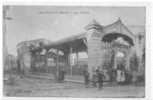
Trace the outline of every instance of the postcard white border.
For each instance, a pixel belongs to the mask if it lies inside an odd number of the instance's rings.
[[[152,34],[153,29],[152,24],[153,26],[152,19],[153,17],[151,12],[153,12],[152,8],[152,4],[153,3],[144,1],[142,2],[135,2],[137,1],[130,2],[128,2],[133,0],[127,0],[126,2],[118,1],[120,2],[115,2],[112,0],[104,0],[104,2],[102,2],[99,0],[93,0],[93,1],[91,0],[84,2],[80,0],[79,1],[73,0],[76,2],[69,1],[71,0],[66,0],[62,1],[62,2],[58,0],[55,2],[48,0],[37,0],[37,2],[36,2],[29,0],[20,0],[22,1],[14,0],[9,0],[6,2],[7,1],[2,1],[4,2],[0,5],[6,5],[6,4],[11,5],[45,5],[50,6],[54,5],[59,6],[95,6],[129,6],[127,7],[134,6],[138,7],[145,6],[146,8],[146,79],[145,98],[54,98],[40,97],[34,98],[36,97],[29,98],[25,97],[27,98],[21,97],[23,98],[9,97],[3,97],[2,94],[2,88],[1,91],[1,98],[5,100],[7,99],[12,100],[24,100],[31,99],[40,100],[45,99],[50,100],[50,99],[54,100],[63,99],[78,99],[80,100],[84,99],[89,100],[94,99],[94,100],[98,99],[109,100],[115,100],[122,99],[120,100],[127,99],[133,99],[137,100],[142,99],[151,100],[152,97],[153,99],[153,93],[151,95],[152,89],[151,91],[153,84],[153,78],[152,80],[153,72],[153,52],[152,54],[153,48],[153,32]],[[1,20],[0,18],[1,26],[1,34],[2,32],[2,13],[1,14]],[[0,64],[1,65],[3,66],[1,57]],[[1,75],[0,80],[4,79],[3,78],[1,73]],[[3,85],[1,80],[1,82],[0,87],[4,86]],[[2,41],[2,33],[0,36],[0,37]],[[2,68],[1,66],[0,71],[2,73],[3,73],[1,68]],[[0,54],[2,58],[2,56],[2,51]],[[0,8],[2,12],[2,7],[2,6]],[[2,48],[2,45],[0,45],[0,48]]]

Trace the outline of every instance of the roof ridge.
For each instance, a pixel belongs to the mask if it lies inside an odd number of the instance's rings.
[[[129,30],[129,28],[124,24],[120,18],[119,19],[111,24],[104,26],[104,28],[106,28],[114,25],[119,23],[121,25],[133,36],[134,36],[133,32]]]
[[[104,28],[111,26],[119,22],[122,22],[120,19],[116,21],[115,21],[111,24],[105,25]]]

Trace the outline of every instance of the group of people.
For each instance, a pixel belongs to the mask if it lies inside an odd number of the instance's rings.
[[[103,70],[99,67],[95,69],[94,69],[91,76],[91,72],[90,74],[87,69],[83,71],[84,81],[85,87],[87,88],[91,86],[96,87],[99,89],[102,89],[104,80],[105,78],[107,81],[107,77],[104,76],[107,76],[105,72],[104,74],[104,70]],[[123,84],[128,82],[129,80],[128,76],[129,76],[126,72],[124,68],[124,66],[120,65],[115,70],[111,72],[109,76],[110,76],[110,81],[115,82],[117,82],[119,84]],[[57,78],[59,82],[64,82],[66,72],[64,70],[60,70],[58,74],[58,78]],[[108,72],[107,74],[109,74]]]
[[[104,79],[107,79],[107,77],[105,77],[105,75],[103,71],[102,72],[101,68],[97,68],[95,71],[94,69],[92,75],[88,74],[90,73],[86,70],[85,69],[83,76],[84,74],[84,82],[86,87],[89,87],[92,82],[92,86],[97,87],[100,89],[104,86],[103,85]],[[106,73],[109,74],[110,78],[109,76],[111,82],[115,82],[121,85],[128,84],[129,84],[130,80],[132,79],[130,75],[126,72],[124,67],[121,63],[120,65],[118,65],[117,69],[115,69],[110,73]],[[91,77],[89,76],[93,76]]]
[[[93,71],[92,79],[91,77],[90,79],[90,75],[88,71],[86,69],[84,72],[84,82],[86,87],[89,87],[91,82],[92,84],[92,86],[99,88],[97,89],[102,89],[104,80],[104,75],[102,71],[102,69],[101,71],[98,67],[97,69]]]

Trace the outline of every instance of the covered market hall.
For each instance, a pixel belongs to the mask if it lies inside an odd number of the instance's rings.
[[[128,27],[124,25],[120,18],[118,20],[111,24],[104,26],[103,26],[93,19],[88,25],[84,27],[84,32],[53,42],[50,42],[46,44],[41,41],[37,42],[38,46],[37,46],[31,42],[21,43],[20,42],[17,46],[18,50],[18,56],[21,70],[25,70],[27,73],[32,70],[34,71],[40,68],[43,70],[49,71],[48,67],[53,65],[51,73],[52,72],[58,75],[60,69],[61,70],[65,70],[69,75],[73,75],[82,74],[83,70],[88,70],[90,77],[91,78],[95,69],[99,68],[104,71],[104,75],[107,77],[104,79],[110,81],[112,76],[112,71],[118,68],[118,65],[122,64],[122,69],[123,69],[127,72],[132,75],[135,72],[139,73],[140,75],[144,75],[144,67],[141,62],[142,62],[143,58],[143,54],[141,53],[138,55],[135,53],[137,52],[136,45],[137,47],[136,37],[128,28]],[[82,52],[87,56],[84,64],[80,65],[81,61],[80,60],[79,53],[83,53]],[[137,65],[133,65],[137,62],[131,63],[135,60],[131,60],[135,54],[136,55],[140,58],[138,58],[139,62]],[[23,52],[23,43],[28,49]],[[71,55],[75,55],[75,59],[71,60],[74,56]],[[78,73],[76,73],[76,70],[78,70]]]

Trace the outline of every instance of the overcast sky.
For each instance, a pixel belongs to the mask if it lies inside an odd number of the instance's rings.
[[[12,6],[8,12],[8,16],[14,18],[11,20],[7,21],[7,44],[9,53],[17,55],[16,54],[16,44],[22,41],[36,39],[41,38],[45,38],[51,41],[54,41],[71,35],[80,33],[84,31],[84,27],[93,19],[95,19],[102,25],[107,25],[112,23],[118,19],[118,17],[120,17],[124,24],[127,25],[145,25],[145,9],[142,7],[67,7],[47,6]]]

